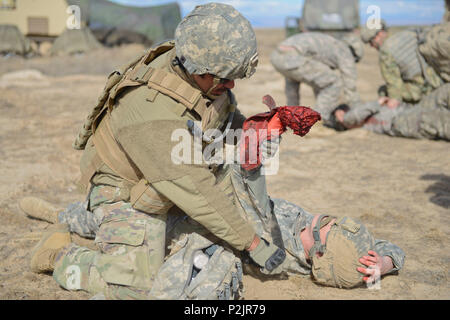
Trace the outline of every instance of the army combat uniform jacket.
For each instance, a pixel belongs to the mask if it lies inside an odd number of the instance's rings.
[[[388,97],[411,103],[416,103],[420,101],[422,97],[428,94],[433,90],[441,85],[442,81],[433,69],[426,62],[418,50],[419,43],[427,30],[407,30],[396,33],[388,37],[384,42],[380,49],[379,58],[379,62],[382,75],[386,83]]]

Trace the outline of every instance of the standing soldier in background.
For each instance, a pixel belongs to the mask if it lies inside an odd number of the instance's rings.
[[[445,10],[446,10],[444,14],[443,20],[442,21],[443,23],[448,22],[450,22],[450,0],[445,0]]]
[[[433,68],[429,66],[424,58],[419,51],[419,44],[424,40],[427,29],[410,29],[398,32],[389,36],[385,22],[381,20],[380,24],[381,28],[363,28],[361,32],[361,38],[363,42],[368,43],[379,51],[379,62],[382,75],[386,83],[386,97],[384,103],[390,108],[394,108],[398,106],[403,102],[414,104],[420,101],[422,97],[428,94],[435,89],[442,85],[442,80]]]
[[[339,100],[342,92],[344,93],[345,101],[350,105],[358,103],[360,99],[356,86],[357,73],[355,63],[363,57],[364,52],[363,45],[359,39],[351,33],[339,40],[327,34],[316,32],[307,32],[292,36],[280,43],[271,55],[271,62],[277,71],[285,77],[285,91],[288,105],[300,105],[300,84],[304,82],[313,88],[316,99],[315,110],[320,112],[325,125],[334,127],[332,120],[332,112],[339,104]]]
[[[32,253],[31,267],[34,272],[53,272],[53,277],[62,287],[72,290],[84,290],[94,294],[101,292],[108,298],[148,298],[155,276],[163,262],[165,251],[165,238],[167,214],[170,208],[177,206],[197,223],[238,251],[248,251],[251,260],[271,272],[284,260],[285,252],[273,244],[260,239],[251,225],[239,213],[238,209],[216,182],[214,171],[217,167],[204,164],[175,164],[172,158],[172,150],[175,144],[171,139],[175,129],[186,129],[194,121],[202,121],[200,130],[234,128],[240,128],[245,118],[235,109],[236,103],[230,89],[234,88],[234,79],[250,77],[254,72],[258,60],[255,35],[249,22],[231,6],[217,3],[198,6],[177,26],[174,43],[170,41],[153,48],[128,66],[111,74],[97,105],[89,116],[73,147],[84,151],[81,161],[82,184],[88,188],[88,209],[94,213],[98,224],[95,241],[101,251],[94,251],[71,243],[67,224],[57,224],[45,234]]]

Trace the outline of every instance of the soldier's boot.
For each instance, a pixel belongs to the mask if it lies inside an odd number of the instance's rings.
[[[58,213],[64,209],[56,207],[50,203],[42,199],[34,197],[26,197],[21,199],[19,203],[20,208],[29,216],[38,219],[46,221],[52,223],[58,223]]]
[[[33,272],[38,273],[50,272],[54,270],[56,256],[63,248],[71,243],[71,239],[68,224],[54,224],[56,225],[51,225],[43,235],[43,236],[39,242],[34,248],[32,252],[31,257],[30,267]]]

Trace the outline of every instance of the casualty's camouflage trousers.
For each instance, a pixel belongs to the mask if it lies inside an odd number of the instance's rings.
[[[300,84],[303,82],[312,87],[316,98],[316,102],[313,109],[320,113],[325,124],[330,124],[332,111],[337,107],[343,87],[343,82],[339,71],[331,69],[330,67],[323,63],[307,57],[296,54],[286,53],[281,53],[275,50],[271,56],[271,61],[277,71],[281,73],[285,78],[285,92],[287,101],[287,105],[300,105]],[[293,57],[286,57],[290,55]]]
[[[95,234],[95,241],[100,251],[92,250],[72,244],[64,248],[56,257],[53,277],[61,286],[69,290],[83,290],[93,294],[102,293],[108,299],[147,299],[155,276],[163,262],[165,254],[166,215],[153,215],[140,212],[132,208],[130,204],[122,201],[109,203],[111,193],[116,188],[96,186],[92,189],[90,195],[90,211],[82,211],[86,207],[77,203],[71,206],[64,212],[59,215],[59,222],[68,223],[71,231],[92,238]]]

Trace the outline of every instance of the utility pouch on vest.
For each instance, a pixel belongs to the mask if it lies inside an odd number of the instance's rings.
[[[164,214],[174,205],[171,201],[156,190],[149,184],[147,180],[141,179],[138,183],[131,188],[130,193],[130,202],[133,208],[146,213],[155,214]]]
[[[180,249],[168,258],[161,267],[158,272],[154,281],[150,294],[151,298],[163,300],[229,300],[242,298],[242,268],[241,261],[234,254],[215,244],[200,235],[196,233],[192,233],[181,239],[177,245]],[[196,260],[198,254],[202,255],[204,259],[200,269]]]

